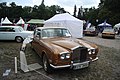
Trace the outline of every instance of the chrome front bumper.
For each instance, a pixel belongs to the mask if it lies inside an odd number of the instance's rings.
[[[98,57],[96,57],[96,58],[91,61],[93,62],[95,61],[98,60]]]
[[[50,64],[51,67],[56,68],[63,68],[68,67],[73,68],[75,66],[80,65],[91,62],[89,61],[85,61],[87,62],[77,63],[72,63],[69,65],[57,66],[53,66],[55,65]]]
[[[61,68],[70,67],[72,65],[67,65],[59,66],[55,66],[51,64],[50,65],[51,67],[56,68]]]
[[[52,64],[50,64],[50,66],[57,69],[58,68],[63,68],[68,67],[73,68],[74,66],[86,63],[94,62],[94,61],[98,60],[98,57],[96,57],[96,58],[90,61],[86,61],[81,63],[73,63],[72,60],[70,65],[68,65],[56,66],[55,66]]]

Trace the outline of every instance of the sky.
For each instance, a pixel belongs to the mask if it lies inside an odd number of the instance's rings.
[[[78,6],[77,7],[77,12],[79,7],[80,9],[81,5],[83,8],[89,8],[93,7],[97,8],[100,2],[100,0],[44,0],[44,4],[47,6],[55,5],[59,5],[60,7],[65,9],[65,11],[67,11],[71,13],[72,15],[74,10],[74,5]],[[7,4],[11,4],[9,3],[14,2],[17,4],[15,5],[20,5],[24,7],[25,6],[29,6],[33,7],[34,5],[38,5],[39,6],[41,4],[42,0],[0,0],[0,4],[2,2],[7,2]]]

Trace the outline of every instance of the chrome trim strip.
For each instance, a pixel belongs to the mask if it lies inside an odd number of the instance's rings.
[[[96,57],[96,58],[91,61],[93,62],[95,61],[98,60],[98,57]]]
[[[50,65],[51,67],[56,68],[61,68],[70,67],[70,65],[66,65],[60,66],[55,66],[51,64]]]
[[[65,52],[61,52],[60,55],[63,54],[71,53],[68,51]]]
[[[81,46],[78,46],[80,45],[77,46],[70,49],[73,50]]]
[[[91,61],[84,61],[86,62],[78,63],[73,64],[73,66],[80,65],[80,64],[89,63]]]
[[[85,61],[87,62],[78,63],[74,63],[70,65],[57,66],[55,66],[51,64],[49,65],[54,68],[59,68],[72,67],[80,64],[89,63],[91,61]]]

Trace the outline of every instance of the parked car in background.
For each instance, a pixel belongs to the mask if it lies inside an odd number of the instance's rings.
[[[106,38],[104,37],[109,38],[115,38],[115,33],[114,29],[109,28],[105,28],[102,33],[102,38]]]
[[[33,32],[32,31],[28,31],[22,30],[24,29],[20,26],[0,26],[0,40],[15,40],[17,42],[22,42],[26,37],[34,35],[33,34]]]
[[[33,41],[31,43],[33,49],[38,53],[41,58],[43,63],[43,67],[46,72],[51,72],[53,68],[63,68],[67,67],[74,70],[88,67],[90,62],[96,61],[98,59],[97,55],[98,51],[99,50],[97,45],[87,42],[81,39],[77,39],[72,37],[70,33],[66,28],[60,27],[39,27],[35,29],[34,34]]]
[[[89,27],[91,28],[86,28],[83,32],[84,35],[88,35],[97,36],[98,34],[98,33],[95,27]]]

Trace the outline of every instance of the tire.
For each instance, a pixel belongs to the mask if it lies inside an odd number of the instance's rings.
[[[23,38],[19,36],[15,38],[15,41],[19,43],[23,41]]]
[[[45,72],[50,73],[52,72],[52,67],[51,67],[47,58],[45,54],[44,54],[42,59],[43,65],[43,70],[44,68]]]

